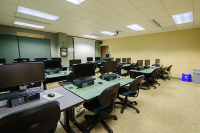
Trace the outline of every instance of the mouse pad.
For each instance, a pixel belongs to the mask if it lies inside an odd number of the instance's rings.
[[[45,95],[43,95],[42,98],[43,98],[50,101],[51,100],[55,100],[63,96],[63,95],[56,92],[50,92],[55,94],[55,96],[54,97],[50,97],[46,96],[49,94]]]

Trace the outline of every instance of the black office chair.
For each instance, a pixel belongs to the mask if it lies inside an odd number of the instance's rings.
[[[123,69],[123,64],[118,64],[117,67],[117,71],[113,73],[115,73],[121,75],[123,75],[121,73],[122,67]]]
[[[134,63],[131,63],[133,64],[130,64],[130,66],[124,69],[125,71],[126,69],[127,73],[122,74],[122,76],[129,76],[130,72],[128,71],[133,70],[134,66]]]
[[[132,105],[134,102],[136,106],[137,104],[137,102],[136,101],[132,101],[128,100],[128,97],[137,97],[139,93],[140,86],[142,85],[142,80],[143,80],[145,76],[143,75],[142,75],[138,77],[132,82],[131,82],[129,86],[122,86],[119,90],[119,94],[125,96],[125,98],[122,98],[118,96],[118,98],[122,101],[120,102],[115,102],[115,104],[119,104],[123,105],[122,110],[121,108],[121,113],[123,113],[123,112],[126,107],[127,106],[128,106],[136,110],[137,113],[141,112],[138,109]]]
[[[162,71],[161,74],[162,80],[163,78],[165,82],[165,79],[169,79],[170,81],[170,78],[163,75],[168,75],[170,72],[172,65],[171,65],[167,68],[167,72]]]
[[[59,82],[59,85],[64,86],[68,85],[73,84],[74,76],[73,72],[70,72],[66,79],[66,81],[63,81]]]
[[[87,129],[88,133],[98,122],[101,122],[109,131],[111,133],[113,132],[111,128],[106,124],[104,120],[107,119],[114,118],[116,121],[117,119],[116,115],[104,116],[103,117],[102,113],[108,112],[110,113],[113,109],[114,105],[114,101],[116,100],[118,93],[118,89],[119,91],[120,83],[113,85],[105,89],[99,96],[92,100],[87,103],[86,101],[83,105],[88,111],[94,112],[98,114],[98,116],[97,117],[89,115],[85,115],[86,120],[88,118],[95,119],[96,121],[90,125]]]
[[[147,87],[149,90],[149,86],[155,87],[153,88],[156,89],[156,86],[154,86],[155,80],[156,82],[158,71],[161,69],[159,68],[158,68],[154,70],[151,74],[146,76],[146,77],[143,79],[147,81],[142,85],[148,86]],[[159,83],[159,85],[160,85],[160,84]]]
[[[53,133],[55,132],[57,127],[57,123],[60,118],[60,109],[59,102],[55,101],[48,101],[31,107],[22,109],[18,111],[11,113],[5,116],[0,119],[0,132],[3,133],[7,132],[12,133],[16,132],[19,133],[26,133],[30,132],[45,133]]]

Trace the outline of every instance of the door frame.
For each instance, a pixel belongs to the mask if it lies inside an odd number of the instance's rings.
[[[103,47],[108,47],[108,53],[109,51],[109,45],[103,45],[105,46],[99,46],[101,47],[100,50],[100,54],[102,54],[101,50],[102,48]],[[99,56],[102,57],[102,55]]]

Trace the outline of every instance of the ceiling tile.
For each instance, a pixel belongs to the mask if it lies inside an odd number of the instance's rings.
[[[29,0],[20,0],[19,5],[20,6],[28,8],[39,11],[44,12],[44,11],[47,6],[47,5],[42,4]]]
[[[194,28],[200,28],[200,21],[196,21],[195,23],[194,21]]]
[[[120,25],[125,26],[130,25],[136,23],[133,21],[129,20],[127,21],[119,22]]]
[[[56,22],[54,22],[50,25],[57,25],[55,26],[65,27],[66,25],[67,24]]]
[[[78,7],[77,8],[71,11],[70,13],[80,16],[84,18],[89,16],[93,14],[93,13],[82,8]]]
[[[136,9],[136,7],[131,3],[127,0],[123,0],[123,1],[116,4],[110,7],[112,9],[119,13],[124,13],[130,11],[134,9]]]
[[[75,22],[69,25],[73,27],[81,28],[87,25],[77,22]]]
[[[11,4],[18,5],[19,1],[20,0],[0,0],[1,1],[6,2]]]
[[[177,31],[179,29],[177,28],[173,28],[171,29],[163,30],[164,32]]]
[[[0,19],[0,24],[3,25],[7,25],[12,26],[14,23],[15,22],[10,20],[4,19]]]
[[[108,18],[118,15],[118,13],[108,8],[105,9],[97,13],[99,15],[103,17]]]
[[[1,9],[0,10],[0,14],[1,14],[9,16],[13,16],[14,17],[15,12],[7,10]]]
[[[127,21],[130,20],[125,17],[121,15],[118,15],[110,18],[109,19],[111,20],[118,23],[123,21]]]
[[[96,14],[92,14],[91,16],[85,17],[88,19],[92,21],[97,22],[105,19],[105,18],[101,16]]]
[[[60,18],[55,21],[56,22],[63,23],[67,25],[70,24],[72,24],[74,21],[68,19],[62,18]]]
[[[17,5],[10,4],[5,2],[0,1],[0,9],[3,9],[16,12],[17,9]]]
[[[146,30],[142,30],[137,32],[140,32],[138,33],[145,34],[151,34],[153,32]]]
[[[161,2],[157,2],[152,4],[139,8],[142,12],[146,14],[150,14],[158,12],[165,10],[165,8]]]
[[[151,29],[152,28],[148,29],[150,31],[154,33],[157,33],[162,32],[164,31],[160,28],[155,28]]]
[[[180,24],[177,25],[177,28],[180,30],[188,29],[192,29],[193,27],[193,21],[192,23]]]
[[[167,9],[174,8],[185,5],[193,3],[192,2],[192,0],[162,0],[162,2]]]
[[[51,4],[53,0],[31,0],[45,5],[50,5]]]
[[[51,7],[47,7],[44,11],[46,13],[51,14],[56,16],[61,17],[67,13],[61,10],[59,10],[55,8]]]
[[[106,20],[99,21],[98,23],[109,26],[110,25],[114,24],[114,22],[108,19],[104,19]]]
[[[94,23],[89,26],[93,27],[98,28],[105,26],[102,24],[98,23]]]
[[[52,20],[41,18],[38,17],[36,20],[37,21],[50,24],[54,22],[53,20]]]
[[[128,0],[135,5],[137,7],[142,7],[159,1],[161,0]]]
[[[158,12],[151,14],[147,15],[148,17],[152,19],[156,19],[160,18],[167,17],[169,16],[168,12],[165,10],[163,11]]]
[[[190,4],[182,6],[176,8],[170,9],[168,11],[170,15],[174,15],[183,13],[188,12],[194,11],[193,10],[193,4]]]
[[[122,1],[125,1],[123,0],[97,0],[97,1],[102,3],[103,4],[107,6],[111,6],[116,4]]]
[[[0,15],[0,19],[10,20],[14,20],[14,16],[9,16],[1,14]]]
[[[193,16],[195,17],[196,16],[200,16],[200,10],[196,11],[195,10]]]
[[[123,25],[117,24],[119,23],[115,23],[111,25],[108,25],[112,28],[118,29],[118,28],[122,26]]]
[[[139,17],[131,19],[132,20],[137,23],[142,22],[146,22],[144,21],[152,20],[148,17],[146,16],[142,16],[140,17]]]
[[[194,10],[200,10],[200,2],[196,2],[195,4],[194,2]]]
[[[77,21],[83,19],[82,17],[69,13],[68,13],[62,17],[70,20]]]
[[[81,7],[94,13],[98,12],[106,8],[106,6],[97,1],[93,0],[87,0],[81,4],[80,7]]]
[[[53,0],[51,4],[50,5],[50,6],[58,9],[66,12],[69,12],[77,7],[76,5],[66,1],[67,0]]]
[[[89,25],[96,22],[86,19],[82,19],[82,20],[77,21],[86,25]]]
[[[139,16],[143,16],[146,15],[139,10],[137,9],[134,10],[132,10],[128,12],[121,14],[124,15],[126,17],[131,19],[132,18],[141,17]]]
[[[177,25],[173,22],[165,22],[167,23],[161,23],[163,24],[160,26],[164,27],[171,26],[175,26]]]
[[[161,18],[155,19],[157,23],[158,22],[160,24],[168,22],[174,22],[172,19],[172,17],[163,17],[165,18]]]
[[[17,12],[15,15],[17,18],[21,18],[29,20],[37,20],[38,17],[30,15]]]

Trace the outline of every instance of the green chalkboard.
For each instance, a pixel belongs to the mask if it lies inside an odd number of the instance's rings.
[[[6,59],[6,63],[12,63],[13,59],[15,58],[19,58],[18,45],[17,40],[17,36],[13,35],[0,34],[0,58],[4,58]]]
[[[51,59],[51,52],[50,39],[33,38],[29,37],[18,36],[19,44],[20,54],[21,58],[30,58],[31,61],[34,61],[34,58],[46,58]]]

